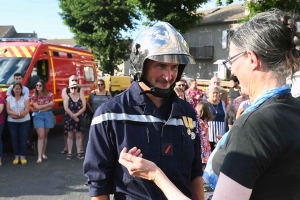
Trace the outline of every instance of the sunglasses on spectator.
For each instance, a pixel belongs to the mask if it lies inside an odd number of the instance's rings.
[[[71,90],[76,89],[77,89],[77,87],[72,87],[69,89],[73,89]]]
[[[98,84],[98,86],[104,86],[104,84]]]
[[[42,87],[44,85],[40,84],[36,84],[36,87]]]
[[[79,81],[77,79],[73,79],[75,80],[71,80],[77,82]]]
[[[185,84],[178,84],[180,85],[176,85],[179,87],[185,86]]]

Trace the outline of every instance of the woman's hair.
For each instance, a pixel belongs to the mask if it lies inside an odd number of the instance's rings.
[[[175,87],[174,90],[176,93],[176,94],[181,92],[182,93],[184,94],[184,100],[186,100],[185,94],[183,90],[181,88],[177,87]]]
[[[196,109],[198,115],[202,120],[209,121],[213,120],[215,117],[210,111],[209,107],[209,103],[201,101],[197,104],[195,109]]]
[[[210,91],[214,90],[212,89],[217,89],[219,93],[219,95],[221,90],[219,86],[215,85],[211,85],[207,87],[205,92],[206,92],[207,97],[209,98],[209,95]]]
[[[39,82],[38,80],[36,84],[41,83],[42,85],[42,93],[46,95],[47,93],[48,95],[48,90],[46,89],[46,85],[45,81],[41,80],[39,80]],[[36,88],[36,86],[34,92],[36,97],[39,97],[39,94]]]
[[[299,71],[300,45],[300,30],[297,30],[297,21],[299,21],[299,16],[294,13],[289,13],[276,9],[270,11],[259,13],[252,18],[247,22],[229,34],[229,42],[232,42],[240,52],[249,50],[254,52],[262,63],[278,77],[280,81],[284,81],[288,75],[293,75],[295,71]]]
[[[104,87],[102,88],[105,88],[105,81],[102,79],[100,79],[97,81],[102,83]]]
[[[21,90],[21,92],[20,96],[23,96],[22,87],[23,87],[21,83],[15,83],[12,88],[11,93],[12,96],[15,97],[15,95],[14,91],[13,91],[16,86],[20,86]]]

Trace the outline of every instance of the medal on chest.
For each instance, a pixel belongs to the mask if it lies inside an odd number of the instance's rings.
[[[196,134],[192,131],[195,127],[193,126],[193,122],[192,118],[189,118],[185,116],[182,117],[185,125],[187,129],[187,134],[190,135],[192,140],[194,140],[196,138]]]

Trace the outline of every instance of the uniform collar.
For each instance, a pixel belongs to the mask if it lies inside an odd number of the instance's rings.
[[[152,101],[144,94],[140,95],[140,93],[142,90],[138,83],[139,82],[133,82],[129,89],[128,88],[129,96],[129,104],[132,106],[145,106],[145,114],[153,114],[157,108],[156,109],[153,107],[149,105],[151,105],[155,106],[154,103],[149,102]],[[170,96],[167,98],[163,104],[166,102],[170,102],[172,104],[171,117],[175,117],[182,116],[184,112],[183,113],[184,109],[182,105],[184,103],[180,103],[181,100],[178,98],[175,92],[172,92]]]

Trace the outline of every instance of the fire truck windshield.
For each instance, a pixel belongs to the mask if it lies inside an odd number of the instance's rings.
[[[24,76],[32,59],[30,58],[6,58],[8,57],[2,58],[0,56],[0,84],[12,84],[14,81],[14,74],[17,73],[21,73],[24,78]]]

